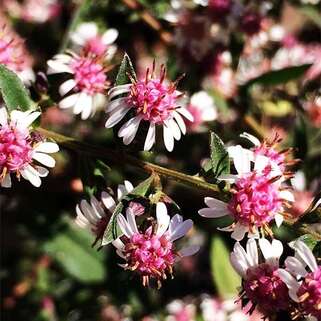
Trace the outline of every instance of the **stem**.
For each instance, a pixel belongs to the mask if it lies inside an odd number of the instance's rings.
[[[217,185],[208,183],[200,178],[186,174],[151,163],[139,159],[120,151],[114,149],[102,148],[94,145],[79,141],[73,138],[62,135],[39,127],[37,130],[40,134],[52,139],[65,148],[86,154],[90,156],[97,157],[110,161],[114,163],[118,163],[121,161],[127,164],[135,167],[150,174],[156,174],[165,178],[172,179],[180,183],[205,190],[210,193],[223,200],[227,200],[228,196],[228,193],[220,190]]]

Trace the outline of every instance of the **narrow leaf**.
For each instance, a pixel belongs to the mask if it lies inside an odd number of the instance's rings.
[[[222,298],[228,298],[235,297],[238,292],[238,288],[241,284],[241,280],[237,273],[234,270],[230,262],[229,255],[229,251],[220,237],[214,237],[212,240],[210,254],[210,259],[212,276],[217,290],[219,294]]]
[[[36,108],[34,102],[31,100],[27,90],[21,81],[16,74],[8,69],[3,65],[0,64],[0,88],[3,99],[8,110],[11,111],[17,109],[24,111]]]
[[[134,70],[133,65],[130,58],[127,53],[125,53],[122,61],[115,81],[115,85],[121,85],[129,83],[130,81],[128,74],[129,73],[132,78],[136,80],[137,79],[136,74]]]
[[[154,176],[152,174],[151,176],[142,182],[131,191],[130,194],[131,195],[144,197],[150,188],[154,180]]]
[[[225,174],[229,174],[230,172],[230,165],[229,161],[228,152],[227,152],[223,142],[214,132],[211,132],[210,137],[211,160],[212,165],[212,169],[215,177],[217,177],[220,175]]]

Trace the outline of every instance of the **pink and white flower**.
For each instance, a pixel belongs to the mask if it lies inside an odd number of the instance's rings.
[[[31,84],[29,83],[35,80],[34,73],[32,69],[32,59],[25,46],[23,39],[11,29],[8,25],[3,25],[5,26],[0,27],[0,64],[4,65],[9,69],[15,72],[19,77],[25,84]]]
[[[124,235],[113,242],[113,244],[117,249],[117,254],[127,262],[121,266],[126,269],[135,271],[142,277],[143,285],[148,286],[150,279],[155,279],[160,287],[161,281],[167,278],[167,273],[172,274],[173,266],[181,257],[193,255],[199,250],[199,247],[192,245],[180,250],[177,250],[174,242],[186,235],[193,226],[193,222],[189,219],[184,221],[182,216],[176,213],[172,218],[168,215],[166,205],[160,201],[156,206],[156,216],[157,220],[156,225],[151,223],[148,228],[143,230],[137,226],[134,213],[129,207],[126,212],[126,219],[121,213],[117,218],[118,225],[124,234]]]
[[[295,257],[288,257],[285,261],[286,269],[279,269],[278,273],[280,277],[286,284],[289,290],[289,294],[292,300],[293,300],[299,304],[299,315],[305,317],[309,317],[314,320],[320,320],[321,316],[321,266],[317,264],[317,261],[309,247],[303,242],[298,240],[294,242],[293,247],[295,250]]]
[[[182,134],[186,134],[186,126],[182,116],[188,120],[193,122],[193,117],[184,105],[183,97],[183,93],[176,89],[177,82],[171,83],[166,82],[165,77],[166,73],[164,65],[161,68],[160,77],[155,76],[155,62],[151,71],[147,68],[145,79],[137,80],[132,79],[132,83],[113,87],[109,92],[109,102],[107,106],[107,112],[109,116],[105,125],[108,128],[112,128],[122,120],[129,111],[133,111],[133,116],[121,126],[118,132],[118,136],[123,138],[124,145],[130,144],[134,140],[140,124],[143,121],[150,123],[144,146],[144,150],[149,151],[155,143],[156,135],[156,127],[159,126],[163,127],[163,135],[165,146],[168,151],[172,151],[174,147],[174,140],[180,140]],[[121,95],[127,95],[115,99],[114,98]]]
[[[269,160],[266,156],[259,155],[255,157],[253,171],[251,168],[253,158],[253,154],[239,146],[234,146],[232,156],[237,175],[221,175],[217,179],[225,180],[233,184],[231,190],[232,196],[228,204],[222,201],[211,197],[205,197],[205,203],[208,207],[199,210],[199,214],[204,217],[211,218],[216,218],[225,216],[229,216],[234,219],[234,223],[227,227],[220,229],[233,232],[231,236],[238,241],[243,239],[246,233],[251,237],[259,237],[259,231],[272,235],[272,231],[269,227],[270,221],[274,220],[279,228],[283,221],[284,210],[288,207],[293,200],[293,194],[282,186],[282,177],[277,169],[274,169],[269,166]]]
[[[192,131],[197,132],[204,130],[204,123],[214,121],[217,117],[217,109],[214,102],[213,98],[208,94],[204,91],[199,91],[191,96],[190,104],[187,106],[187,110],[190,112],[193,117],[194,121],[187,123],[188,130]]]
[[[113,28],[108,29],[102,34],[99,33],[98,26],[93,22],[87,22],[79,25],[74,32],[72,32],[70,36],[71,40],[76,47],[81,48],[84,52],[99,56],[103,55],[108,60],[112,59],[117,50],[117,46],[113,44],[118,36],[118,31]]]
[[[263,238],[258,241],[260,249],[264,258],[263,262],[260,261],[256,240],[250,238],[247,242],[246,251],[239,243],[235,243],[233,251],[230,257],[231,263],[236,271],[243,279],[242,295],[251,302],[252,306],[257,306],[258,310],[267,316],[288,308],[290,300],[286,284],[278,275],[279,261],[283,251],[283,247],[281,242],[277,240],[273,240],[271,243],[266,239]]]
[[[36,164],[39,163],[48,167],[55,167],[55,162],[54,158],[47,154],[58,152],[59,148],[56,143],[46,141],[38,134],[32,131],[31,124],[40,116],[40,112],[30,111],[23,112],[16,110],[12,111],[9,117],[5,108],[0,106],[0,185],[7,188],[12,187],[11,174],[15,174],[19,180],[21,176],[27,180],[36,187],[41,186],[41,177],[47,176],[49,172],[45,167]]]
[[[84,120],[94,115],[96,111],[104,106],[106,101],[105,97],[105,93],[109,85],[106,73],[109,68],[105,66],[103,57],[98,57],[86,54],[78,55],[70,51],[68,54],[58,54],[48,61],[48,74],[69,73],[72,77],[60,85],[59,92],[61,96],[65,96],[59,103],[59,107],[63,109],[73,108],[73,114],[81,114],[81,118]]]
[[[117,205],[117,203],[121,201],[123,197],[132,191],[134,187],[129,181],[124,181],[124,184],[119,184],[117,190],[117,200],[115,201],[114,197],[109,193],[105,191],[101,193],[101,203],[93,195],[90,199],[90,204],[87,200],[83,200],[78,204],[76,206],[76,210],[77,216],[75,222],[79,227],[89,229],[96,237],[96,238],[93,244],[94,245],[103,238],[103,234],[112,215]],[[134,206],[133,209],[134,214],[141,214],[141,209],[138,210],[137,206]]]

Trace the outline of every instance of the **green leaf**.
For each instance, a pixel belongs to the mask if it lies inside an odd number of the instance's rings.
[[[105,230],[101,244],[103,246],[107,245],[122,235],[122,233],[117,223],[117,217],[122,211],[124,207],[123,203],[121,201],[116,207],[113,213]]]
[[[154,176],[152,174],[151,176],[142,182],[132,190],[129,194],[132,195],[137,196],[144,197],[150,188],[154,180]]]
[[[288,81],[296,79],[302,76],[311,66],[311,64],[304,64],[299,66],[289,67],[283,69],[270,71],[266,73],[248,81],[244,86],[244,87],[248,87],[253,85],[255,84],[266,85],[272,85],[270,86],[277,85],[287,83]]]
[[[237,273],[234,270],[230,262],[229,255],[229,251],[220,237],[214,237],[211,242],[210,259],[212,276],[216,287],[219,294],[222,298],[228,298],[235,297],[241,284],[241,280]]]
[[[68,274],[77,280],[84,283],[94,283],[103,281],[106,276],[106,269],[103,261],[105,256],[105,252],[97,252],[91,249],[92,237],[87,231],[74,228],[69,225],[68,229],[58,234],[44,244],[44,251],[48,253]]]
[[[321,15],[317,8],[309,5],[305,5],[307,6],[302,6],[300,9],[299,7],[299,11],[303,14],[311,21],[316,24],[320,29],[321,27]]]
[[[301,236],[297,239],[303,242],[304,242],[312,251],[319,242],[317,241],[319,240],[317,240],[310,234],[305,234]]]
[[[128,76],[128,72],[132,78],[136,80],[137,79],[136,74],[134,70],[133,65],[130,58],[127,53],[125,53],[123,59],[119,68],[118,73],[116,77],[115,84],[116,86],[126,84],[130,82],[130,80]]]
[[[28,92],[22,82],[15,73],[6,68],[5,66],[0,64],[0,89],[3,99],[8,110],[11,111],[17,109],[24,111],[35,109],[35,103],[31,100]]]
[[[215,178],[223,174],[229,174],[230,172],[230,165],[228,153],[226,149],[222,140],[213,132],[211,132],[210,135],[210,140],[211,158],[212,168]]]

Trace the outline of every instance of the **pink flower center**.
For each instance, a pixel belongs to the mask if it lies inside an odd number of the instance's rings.
[[[267,144],[264,144],[264,143],[259,146],[255,147],[253,150],[256,156],[257,155],[261,155],[265,156],[271,160],[273,162],[279,166],[281,170],[284,170],[285,168],[285,154],[279,152],[272,147],[267,145]]]
[[[166,277],[166,271],[171,273],[174,262],[175,256],[173,248],[173,243],[169,240],[167,235],[165,234],[159,237],[152,233],[152,228],[148,228],[144,234],[140,233],[135,233],[128,241],[125,247],[125,255],[129,269],[135,270],[143,276],[160,280]]]
[[[153,76],[155,67],[153,65],[153,70],[150,77],[148,68],[147,70],[145,79],[133,83],[131,87],[131,91],[128,97],[127,104],[136,109],[136,113],[142,116],[144,120],[158,124],[162,123],[171,117],[173,110],[175,110],[177,101],[181,94],[176,89],[175,83],[167,84],[164,83],[165,69],[162,69],[160,78],[154,78]]]
[[[84,47],[85,52],[94,54],[98,56],[99,56],[103,55],[106,51],[108,47],[107,45],[103,43],[101,36],[97,36],[88,40]]]
[[[246,176],[241,178],[235,183],[233,195],[228,206],[229,209],[232,213],[237,221],[244,225],[260,227],[270,222],[281,209],[282,203],[279,193],[279,188],[277,183],[273,183],[268,175],[263,174],[259,176],[255,171]]]
[[[106,88],[107,77],[106,76],[104,66],[95,59],[86,56],[84,57],[75,57],[71,63],[71,67],[74,73],[75,80],[77,84],[75,89],[85,93],[89,95],[94,95],[98,93],[103,93]]]
[[[317,271],[309,273],[305,278],[299,289],[297,294],[301,303],[301,307],[305,315],[309,315],[309,314],[315,317],[319,320],[321,319],[321,266],[319,266]]]
[[[30,137],[28,131],[22,131],[16,128],[9,126],[3,126],[0,130],[0,175],[5,173],[6,171],[13,172],[15,171],[18,172],[23,169],[26,165],[30,163],[32,159],[32,154],[33,150]]]
[[[277,311],[287,309],[289,301],[288,289],[286,285],[279,277],[277,273],[277,267],[272,266],[266,263],[264,263],[254,267],[247,269],[247,275],[246,279],[244,283],[244,289],[248,298],[252,301],[253,304],[257,304],[259,308],[263,313],[268,314],[273,311]]]

